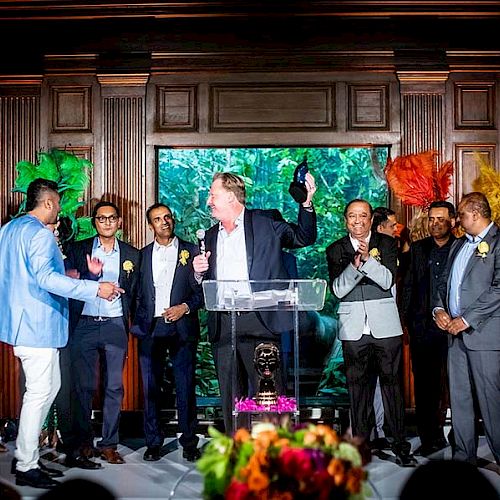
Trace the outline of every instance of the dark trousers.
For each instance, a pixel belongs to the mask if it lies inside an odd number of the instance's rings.
[[[79,437],[80,446],[88,446],[93,444],[93,434],[91,422],[92,402],[97,386],[99,375],[99,360],[102,355],[104,366],[103,393],[104,391],[102,438],[96,445],[100,448],[116,448],[119,441],[118,433],[122,402],[124,393],[122,378],[127,351],[128,338],[122,317],[108,319],[104,321],[97,321],[87,317],[81,317],[70,339],[70,346],[72,366],[72,378],[76,392],[77,406],[75,414],[75,423]]]
[[[58,446],[65,454],[77,449],[80,445],[79,436],[75,431],[75,421],[80,421],[81,417],[76,416],[77,411],[81,411],[76,398],[76,392],[72,378],[72,368],[70,346],[68,345],[60,350],[61,387],[54,402],[56,408],[57,420],[57,427],[60,433],[60,439]]]
[[[426,335],[418,335],[410,333],[410,348],[414,381],[417,428],[422,445],[430,446],[438,440],[444,438],[443,428],[445,421],[448,396],[447,370],[446,366],[447,362],[448,343],[447,334],[444,332]]]
[[[402,349],[402,336],[378,339],[370,335],[363,335],[358,341],[342,341],[347,382],[351,406],[352,434],[369,441],[371,431],[375,424],[373,403],[377,377],[378,375],[380,382],[386,423],[396,444],[404,441],[404,406],[400,381],[400,369]]]
[[[235,430],[232,415],[234,404],[234,398],[249,397],[254,395],[258,388],[259,379],[254,366],[254,357],[255,347],[262,342],[271,342],[280,345],[280,334],[275,335],[267,330],[262,324],[255,313],[247,313],[237,316],[236,321],[237,340],[236,345],[236,367],[233,361],[233,355],[231,343],[231,314],[221,314],[220,321],[220,338],[212,344],[213,356],[218,377],[222,409],[226,434],[231,435]],[[247,416],[241,414],[236,426],[248,426],[249,422]],[[276,387],[279,393],[281,389],[281,373],[277,373]]]
[[[157,321],[153,335],[140,340],[139,345],[139,358],[143,385],[144,399],[144,433],[147,447],[162,446],[164,438],[160,423],[161,399],[161,386],[166,362],[167,352],[172,363],[175,385],[179,430],[181,434],[179,441],[184,448],[196,447],[199,439],[196,435],[197,417],[196,409],[195,378],[197,341],[181,341],[176,334],[164,337],[154,337],[155,333],[161,335],[163,329],[167,328],[163,321]]]

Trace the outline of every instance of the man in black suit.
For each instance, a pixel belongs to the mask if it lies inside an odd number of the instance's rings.
[[[119,439],[119,424],[124,391],[122,379],[128,344],[128,333],[131,310],[134,304],[140,258],[139,251],[115,236],[122,222],[118,207],[113,202],[101,201],[93,209],[92,222],[97,232],[97,236],[73,243],[69,247],[67,252],[66,269],[73,270],[82,278],[91,278],[119,283],[125,292],[121,297],[111,302],[97,298],[90,303],[70,299],[69,350],[71,362],[71,385],[75,392],[75,400],[72,442],[66,444],[66,465],[88,469],[97,468],[101,465],[89,460],[93,453],[112,464],[122,464],[124,460],[117,450]],[[99,359],[103,360],[104,375],[103,380],[104,392],[102,438],[97,444],[97,450],[93,450],[93,436],[91,420],[93,395],[96,391]],[[96,261],[103,264],[100,276],[92,276],[92,264]]]
[[[198,438],[195,432],[197,423],[196,412],[195,377],[197,344],[200,331],[198,311],[203,304],[202,287],[195,281],[192,266],[193,258],[198,251],[198,247],[175,236],[175,221],[169,207],[161,203],[157,203],[148,208],[146,216],[150,230],[154,232],[154,241],[141,250],[141,262],[139,288],[137,299],[137,311],[131,332],[139,338],[139,353],[144,395],[144,429],[147,448],[143,458],[148,461],[160,460],[160,451],[164,438],[160,423],[160,393],[167,352],[172,363],[175,382],[179,428],[182,434],[179,440],[183,448],[183,457],[189,461],[194,461],[201,455],[197,447]]]
[[[299,207],[298,225],[276,220],[261,210],[250,210],[245,208],[245,183],[239,176],[229,173],[216,173],[213,178],[207,203],[214,218],[221,221],[207,230],[205,242],[207,251],[195,257],[193,264],[198,279],[223,280],[267,280],[288,278],[283,263],[282,248],[298,248],[313,244],[316,239],[316,216],[312,203],[312,198],[316,189],[314,179],[309,172],[306,176],[307,199]],[[208,319],[209,337],[212,343],[214,358],[218,376],[226,434],[231,434],[234,430],[231,416],[233,407],[232,392],[233,368],[236,372],[235,377],[239,385],[237,392],[238,396],[248,395],[248,381],[251,387],[258,387],[253,362],[255,346],[265,340],[279,343],[280,332],[292,329],[292,318],[287,313],[265,312],[250,312],[237,315],[238,349],[239,366],[234,367],[231,345],[231,318],[229,314],[209,312]]]
[[[428,223],[429,237],[411,243],[409,266],[405,277],[402,298],[402,314],[409,333],[416,406],[417,428],[421,444],[414,454],[427,456],[447,446],[443,431],[446,413],[446,408],[443,402],[448,399],[446,394],[447,382],[447,361],[448,339],[435,323],[432,315],[433,305],[433,296],[437,294],[437,287],[442,275],[445,271],[450,248],[455,239],[451,232],[455,224],[455,208],[450,202],[436,201],[431,204],[428,213]]]

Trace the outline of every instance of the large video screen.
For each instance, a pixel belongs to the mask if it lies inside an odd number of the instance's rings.
[[[297,205],[287,191],[297,165],[305,159],[318,187],[314,200],[318,221],[318,239],[313,247],[290,251],[295,255],[300,278],[328,278],[325,250],[330,243],[346,234],[343,213],[346,203],[355,198],[367,199],[374,206],[387,206],[388,190],[383,170],[389,153],[389,146],[372,147],[260,147],[228,148],[188,148],[162,147],[157,149],[158,185],[158,200],[170,206],[176,219],[176,233],[188,241],[196,242],[195,231],[201,228],[207,229],[214,224],[206,203],[213,174],[220,171],[229,171],[244,177],[247,190],[247,204],[248,208],[278,209],[288,221],[294,222],[297,218]],[[301,394],[318,395],[330,393],[336,394],[345,392],[340,344],[336,339],[336,303],[329,293],[321,313],[311,313],[309,332],[301,332],[300,356],[301,360]],[[199,352],[198,382],[197,393],[203,396],[216,395],[218,390],[204,327]],[[201,319],[205,323],[203,313]]]

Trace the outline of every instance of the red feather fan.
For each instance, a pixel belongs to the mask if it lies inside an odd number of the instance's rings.
[[[453,172],[453,161],[446,162],[438,168],[436,161],[438,156],[437,151],[427,151],[417,154],[397,157],[394,160],[388,159],[385,171],[386,178],[389,186],[395,194],[404,204],[409,205],[416,206],[426,209],[432,201],[443,200],[447,198]]]

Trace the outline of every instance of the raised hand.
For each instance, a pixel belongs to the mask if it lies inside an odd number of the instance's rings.
[[[103,262],[97,258],[92,258],[87,254],[86,256],[88,268],[90,273],[97,276],[101,274],[103,267]]]
[[[305,178],[305,185],[307,192],[307,196],[306,200],[302,205],[305,207],[310,207],[312,203],[312,199],[317,188],[316,185],[314,177],[312,176],[310,172],[307,172]]]
[[[125,290],[119,287],[116,283],[108,282],[99,282],[98,295],[99,297],[107,300],[112,301],[119,297],[120,294],[125,293]]]

